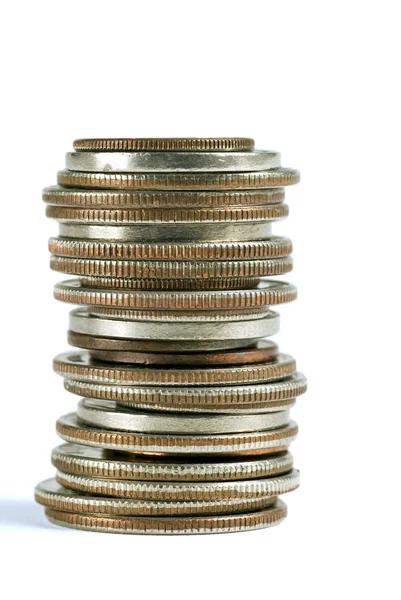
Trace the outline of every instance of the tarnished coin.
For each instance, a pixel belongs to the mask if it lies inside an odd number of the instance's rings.
[[[206,454],[223,455],[256,455],[280,452],[286,450],[297,435],[298,429],[297,425],[292,421],[286,426],[279,429],[248,433],[201,435],[167,435],[130,433],[103,429],[82,424],[74,412],[58,419],[56,426],[57,431],[61,438],[68,442],[115,450],[144,454],[171,455],[202,455]]]
[[[145,290],[161,292],[166,291],[189,291],[226,290],[249,289],[256,288],[260,281],[260,278],[245,277],[239,278],[215,279],[165,279],[161,280],[151,279],[129,279],[105,277],[82,276],[80,279],[84,287],[103,288],[117,290]]]
[[[160,412],[151,412],[125,408],[112,401],[108,401],[84,398],[78,403],[77,416],[82,422],[93,426],[121,431],[149,433],[184,434],[182,435],[233,433],[257,431],[273,429],[287,425],[289,421],[289,410],[262,414],[224,415],[207,415],[195,414],[189,415],[183,414],[177,415]]]
[[[172,208],[132,209],[101,209],[68,207],[48,205],[46,209],[46,216],[64,222],[113,225],[122,224],[150,223],[155,224],[164,223],[168,224],[181,223],[185,224],[192,223],[217,223],[275,221],[287,217],[289,213],[289,208],[287,204],[274,204],[263,206],[256,206],[194,209],[194,208],[176,209]]]
[[[255,278],[282,275],[292,270],[292,257],[241,261],[160,261],[103,260],[81,259],[66,257],[52,256],[50,260],[50,266],[52,270],[69,274],[83,276],[141,279],[199,279],[240,278],[244,277]]]
[[[146,458],[132,454],[73,444],[62,444],[52,450],[52,464],[61,472],[71,474],[114,479],[146,481],[225,481],[268,477],[285,473],[293,469],[293,459],[291,454],[287,452],[255,458],[231,459],[227,457],[223,462],[219,458],[208,457],[202,461],[188,459],[177,461],[176,457],[170,459],[158,457]]]
[[[214,341],[229,340],[236,340],[237,347],[246,346],[246,341],[239,345],[238,340],[249,340],[249,345],[258,339],[271,336],[278,332],[280,322],[278,313],[270,310],[260,319],[240,319],[236,321],[194,321],[178,322],[163,320],[157,321],[113,319],[91,315],[86,308],[79,308],[70,312],[69,325],[70,330],[79,333],[89,335],[140,340],[155,341],[159,343],[167,341],[185,342],[186,346],[181,346],[181,350],[210,350],[219,349],[212,345]],[[220,348],[228,348],[231,346],[223,344]],[[179,343],[175,350],[180,351]],[[203,346],[198,345],[201,341]]]
[[[259,282],[256,288],[243,290],[187,291],[152,291],[121,288],[117,290],[86,286],[78,279],[57,283],[54,288],[54,297],[61,301],[81,305],[127,309],[158,310],[179,312],[180,311],[209,311],[224,310],[235,311],[252,308],[273,306],[295,300],[297,293],[296,287],[290,283],[268,279],[264,279]]]
[[[141,244],[126,242],[95,242],[61,237],[49,239],[49,251],[55,255],[75,258],[125,260],[159,260],[176,261],[181,260],[190,261],[199,260],[203,261],[222,260],[256,260],[270,258],[279,258],[287,256],[292,253],[292,244],[290,240],[284,237],[273,236],[267,239],[251,242],[228,242],[167,244],[163,243],[151,244]]]
[[[254,206],[272,204],[278,204],[284,201],[285,195],[284,188],[263,188],[254,190],[232,191],[157,191],[146,190],[142,191],[84,189],[80,188],[66,188],[59,186],[50,186],[43,190],[43,202],[53,205],[95,209],[127,209],[138,208],[142,209],[171,208],[208,208],[246,206]]]
[[[160,387],[146,386],[110,385],[67,378],[63,381],[65,388],[72,393],[86,397],[117,401],[119,403],[134,407],[143,404],[175,408],[180,407],[189,407],[206,409],[212,412],[217,409],[224,409],[229,412],[232,408],[252,406],[252,410],[260,404],[266,404],[280,402],[294,399],[306,392],[307,385],[306,378],[299,372],[283,380],[255,385],[251,385],[187,387],[174,387],[164,386]],[[247,412],[251,412],[250,407]]]
[[[137,152],[140,151],[146,152],[163,151],[172,152],[176,151],[185,152],[207,152],[250,151],[254,150],[254,142],[253,138],[236,137],[232,138],[120,138],[78,139],[73,142],[73,146],[76,151],[112,152],[117,151]]]
[[[37,485],[35,489],[35,500],[40,504],[51,509],[72,512],[79,511],[84,514],[96,514],[123,516],[142,516],[199,515],[231,513],[264,509],[275,504],[277,498],[268,495],[250,498],[231,498],[219,500],[171,501],[156,501],[147,499],[123,498],[95,496],[66,488],[57,483],[56,479],[49,479]]]
[[[64,170],[57,173],[57,183],[62,186],[71,187],[110,189],[176,190],[206,190],[237,189],[279,187],[296,184],[300,179],[299,171],[286,168],[279,168],[270,170],[247,173],[137,173],[98,173]]]
[[[66,154],[66,169],[73,171],[103,173],[163,173],[186,172],[240,172],[263,171],[277,168],[281,166],[281,158],[279,153],[273,151],[255,150],[251,152],[196,152],[182,152],[178,151],[172,152],[120,152],[116,151],[110,152],[105,151],[99,152],[71,152]]]
[[[299,487],[299,471],[293,469],[289,473],[262,479],[210,482],[141,482],[125,480],[106,479],[56,472],[56,479],[59,484],[74,490],[91,494],[128,498],[165,501],[185,500],[190,501],[206,501],[240,498],[265,497],[269,495],[275,497],[279,495],[293,491]]]
[[[250,348],[228,350],[219,352],[177,353],[164,353],[133,351],[103,350],[92,350],[89,352],[91,359],[112,362],[150,365],[189,366],[214,366],[250,364],[272,360],[276,358],[278,354],[278,346],[272,342],[263,341]],[[69,341],[71,345],[87,349],[90,344],[95,345],[99,339],[106,346],[108,338],[94,338],[91,336],[84,336],[70,332]],[[111,338],[111,342],[116,341]],[[89,344],[86,343],[90,340]]]
[[[167,535],[178,534],[182,535],[197,534],[225,533],[251,530],[269,527],[280,523],[287,515],[287,506],[279,499],[273,506],[259,511],[229,515],[204,516],[196,517],[129,517],[97,516],[59,511],[48,508],[45,509],[45,516],[54,524],[81,530],[132,534],[154,534]]]
[[[53,366],[55,372],[67,379],[72,379],[77,381],[135,386],[139,385],[184,386],[240,385],[279,380],[293,375],[296,370],[295,360],[289,355],[280,353],[276,359],[263,363],[230,367],[206,367],[198,369],[129,366],[124,364],[106,363],[92,361],[88,353],[84,351],[77,352],[67,352],[60,354],[54,359]]]

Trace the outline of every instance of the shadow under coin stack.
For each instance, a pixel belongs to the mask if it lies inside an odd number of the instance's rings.
[[[75,141],[73,153],[67,154],[67,169],[58,173],[58,185],[43,190],[48,216],[60,221],[59,237],[50,239],[51,269],[77,276],[54,287],[56,299],[81,306],[70,313],[69,344],[82,349],[60,354],[54,361],[54,370],[64,378],[65,389],[82,397],[75,412],[59,418],[56,429],[65,443],[52,450],[52,461],[57,470],[56,476],[37,485],[36,500],[45,506],[48,519],[56,524],[85,530],[146,534],[220,533],[261,528],[279,523],[286,515],[286,505],[277,497],[298,487],[298,477],[288,447],[297,434],[297,425],[290,420],[289,409],[306,389],[306,379],[296,371],[295,361],[268,338],[279,331],[279,315],[270,307],[296,299],[295,286],[271,278],[291,271],[291,241],[271,234],[271,223],[288,215],[283,187],[299,182],[299,172],[281,167],[279,153],[254,150],[253,140],[245,138],[221,139],[92,139]]]

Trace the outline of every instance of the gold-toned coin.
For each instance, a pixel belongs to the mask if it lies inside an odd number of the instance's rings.
[[[235,137],[233,138],[116,138],[78,139],[73,142],[73,146],[76,151],[109,152],[115,151],[136,152],[169,151],[192,152],[190,151],[206,152],[253,151],[255,144],[252,138]]]
[[[67,187],[76,187],[106,189],[132,189],[155,190],[210,190],[249,189],[279,187],[296,184],[300,179],[299,171],[292,169],[279,168],[266,171],[231,173],[187,173],[183,174],[177,173],[154,173],[94,173],[64,170],[57,173],[57,184]]]
[[[61,526],[90,531],[107,532],[131,534],[159,534],[163,535],[180,534],[204,534],[237,532],[264,528],[278,524],[287,516],[287,507],[280,499],[273,506],[258,511],[228,515],[181,517],[129,517],[99,516],[59,511],[49,508],[45,508],[45,513],[50,522]]]

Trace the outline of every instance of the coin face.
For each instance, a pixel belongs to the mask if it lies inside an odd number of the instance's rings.
[[[46,508],[45,512],[46,516],[52,523],[66,527],[90,531],[109,532],[130,534],[155,534],[166,535],[177,534],[181,535],[196,534],[205,534],[242,531],[265,528],[280,523],[287,515],[286,506],[280,499],[272,506],[262,510],[244,513],[238,513],[231,515],[221,515],[190,517],[130,517],[98,516],[67,512]]]
[[[253,151],[255,144],[252,138],[235,137],[233,138],[110,138],[88,139],[78,139],[73,142],[73,146],[76,151],[94,151],[99,152],[104,151],[108,152],[115,151],[119,152],[123,151],[138,152],[136,151],[150,152],[159,151],[172,152],[176,151],[189,152]]]

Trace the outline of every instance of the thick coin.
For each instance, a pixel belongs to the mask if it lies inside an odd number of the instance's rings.
[[[79,187],[88,188],[113,189],[176,190],[198,190],[251,189],[275,187],[279,187],[296,184],[300,179],[299,171],[286,168],[279,168],[270,170],[247,173],[160,173],[153,174],[149,173],[124,174],[112,173],[96,173],[65,170],[57,172],[57,184],[67,187]]]
[[[153,279],[131,279],[104,277],[98,277],[85,276],[80,277],[83,287],[104,288],[111,290],[145,290],[161,292],[166,291],[186,291],[229,290],[231,291],[256,288],[260,282],[260,278],[245,277],[239,278],[215,279],[201,280],[203,279],[165,279],[161,280]]]
[[[292,257],[269,259],[238,261],[161,261],[101,260],[81,259],[66,257],[52,256],[50,260],[50,266],[52,270],[69,274],[83,276],[141,279],[197,279],[240,278],[244,277],[257,278],[267,276],[275,276],[288,273],[292,268]]]
[[[288,205],[283,204],[276,205],[237,207],[194,209],[195,208],[177,209],[156,208],[150,209],[107,209],[79,208],[48,205],[46,209],[46,216],[62,222],[106,224],[111,225],[122,224],[150,223],[154,224],[163,223],[216,223],[275,221],[287,217],[289,213]]]
[[[196,243],[225,242],[257,241],[271,237],[271,223],[266,221],[256,221],[242,222],[225,222],[201,223],[186,223],[184,228],[181,223],[155,223],[149,222],[126,225],[116,224],[87,224],[68,222],[59,222],[59,234],[64,238],[71,238],[86,242],[96,241],[135,242],[142,244],[154,244],[157,239],[159,243],[166,244]]]
[[[50,205],[96,209],[110,208],[115,209],[127,209],[138,208],[142,209],[171,208],[190,208],[194,209],[223,207],[252,206],[283,203],[285,196],[285,188],[272,188],[238,191],[153,191],[113,191],[64,188],[59,186],[50,186],[43,190],[43,200]]]
[[[219,321],[215,322],[201,321],[174,322],[160,321],[138,321],[104,318],[91,315],[84,309],[79,308],[70,312],[69,325],[70,330],[78,333],[103,337],[134,339],[161,342],[174,340],[187,343],[185,350],[212,350],[217,348],[213,347],[213,341],[234,340],[255,340],[273,335],[278,332],[280,322],[278,313],[271,311],[264,317],[260,319],[242,320],[229,322]],[[204,342],[204,347],[196,346],[198,342]],[[246,341],[240,344],[236,347],[246,346]],[[229,346],[222,345],[224,349]]]
[[[236,349],[219,352],[177,353],[155,353],[135,351],[97,350],[92,350],[89,352],[91,359],[112,362],[150,365],[189,366],[209,366],[238,365],[249,364],[268,361],[276,358],[278,353],[278,349],[277,345],[271,342],[263,341],[250,348]],[[74,343],[74,333],[69,338],[69,343],[74,346],[86,348],[86,339],[94,339],[90,336],[81,336],[78,333]],[[95,338],[95,344],[97,340],[107,341],[107,338]],[[79,341],[80,337],[85,340]]]
[[[85,514],[96,514],[124,516],[152,516],[221,514],[264,509],[275,504],[277,498],[269,495],[251,498],[232,498],[220,500],[192,501],[168,501],[140,500],[133,498],[111,498],[89,495],[85,493],[69,489],[62,486],[53,478],[42,482],[35,487],[35,500],[40,504],[51,509],[69,512],[79,512]]]
[[[111,319],[135,321],[139,321],[160,322],[158,321],[181,323],[192,322],[195,327],[197,322],[236,322],[234,321],[261,319],[268,317],[271,310],[267,307],[246,308],[238,310],[220,310],[176,311],[154,310],[123,309],[111,307],[97,306],[89,306],[88,311],[89,314],[97,317]]]
[[[276,359],[263,363],[230,367],[207,367],[196,369],[130,366],[122,364],[96,362],[91,360],[88,352],[82,351],[78,352],[66,352],[58,355],[53,362],[54,371],[65,378],[77,381],[136,386],[136,385],[197,386],[234,385],[249,384],[279,380],[293,375],[296,370],[295,360],[289,355],[280,353]]]
[[[49,251],[55,255],[75,258],[125,260],[161,260],[174,261],[183,260],[188,261],[199,260],[203,261],[218,260],[254,260],[270,258],[279,258],[288,256],[292,251],[292,241],[284,237],[273,236],[267,239],[247,242],[230,242],[167,244],[168,243],[146,244],[123,242],[96,242],[61,237],[49,239]]]
[[[233,459],[227,458],[223,461],[209,457],[204,461],[194,460],[181,460],[152,457],[151,459],[129,454],[74,444],[62,444],[52,450],[52,463],[60,472],[78,475],[126,480],[151,481],[225,481],[268,477],[285,473],[293,469],[293,456],[288,452],[254,458]]]
[[[76,151],[113,152],[119,152],[123,151],[136,152],[140,151],[147,152],[163,151],[172,152],[176,151],[187,152],[207,152],[250,151],[254,150],[254,140],[251,138],[236,137],[232,138],[111,138],[89,139],[78,139],[73,142],[73,146]]]
[[[71,171],[103,173],[162,173],[185,172],[242,172],[263,171],[279,168],[281,164],[281,158],[279,152],[256,150],[251,152],[189,152],[117,152],[109,152],[105,151],[99,152],[71,152],[66,154],[66,168]]]
[[[226,533],[259,529],[276,525],[283,521],[287,514],[287,507],[280,499],[273,506],[259,511],[229,515],[190,517],[129,517],[97,516],[66,512],[45,508],[45,514],[49,521],[57,525],[81,530],[133,534],[154,534],[167,535],[178,534],[182,535],[197,534]]]
[[[220,455],[256,455],[281,452],[287,450],[299,431],[297,425],[292,421],[286,426],[279,429],[248,433],[201,435],[166,435],[131,433],[99,428],[82,424],[74,412],[58,419],[56,426],[59,436],[67,442],[121,451],[131,452],[139,454],[155,454],[164,456],[173,455],[203,455],[207,454]]]
[[[212,412],[216,409],[223,408],[229,411],[233,408],[263,404],[275,403],[296,398],[306,392],[307,385],[306,378],[299,372],[285,379],[285,380],[256,385],[243,386],[239,385],[232,386],[198,387],[158,387],[146,386],[138,387],[123,385],[107,385],[91,382],[80,381],[70,378],[64,380],[64,387],[72,393],[82,396],[107,400],[113,400],[126,405],[148,404],[175,408],[185,406],[196,408],[205,407]],[[248,412],[252,411],[248,407]]]
[[[224,415],[205,415],[196,414],[188,415],[184,414],[178,415],[155,412],[140,411],[135,409],[127,409],[111,401],[98,400],[85,398],[78,403],[77,416],[82,422],[93,426],[121,431],[149,433],[184,434],[182,435],[205,434],[234,433],[266,430],[286,426],[289,421],[289,410],[262,414]]]
[[[61,301],[79,305],[106,307],[123,309],[156,310],[179,312],[186,311],[214,311],[218,310],[237,311],[260,307],[267,307],[292,301],[296,299],[297,293],[296,287],[290,283],[268,279],[261,280],[256,288],[243,290],[189,291],[153,291],[129,289],[106,289],[84,286],[79,279],[75,279],[57,283],[54,288],[54,297]]]
[[[299,472],[294,469],[288,473],[263,479],[211,482],[143,482],[97,478],[56,472],[56,481],[67,488],[86,493],[124,498],[132,498],[148,500],[171,501],[181,500],[194,501],[206,501],[240,498],[265,497],[269,495],[275,497],[279,495],[293,491],[299,487]]]

